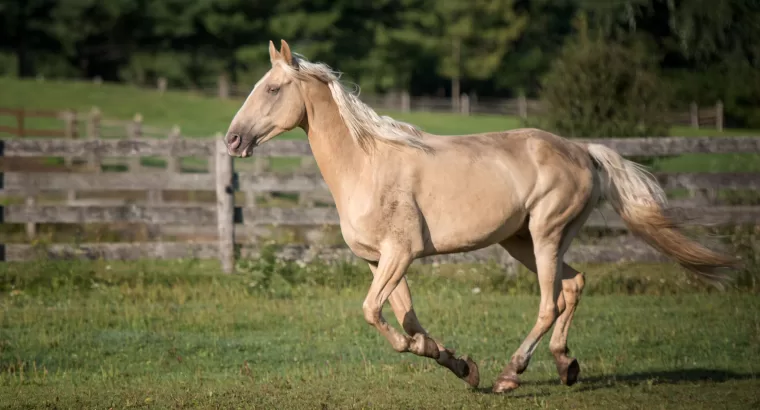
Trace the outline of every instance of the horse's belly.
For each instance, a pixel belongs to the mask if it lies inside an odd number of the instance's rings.
[[[502,241],[511,236],[523,226],[527,217],[527,211],[513,208],[490,212],[475,208],[465,214],[461,212],[453,213],[448,220],[439,223],[428,227],[430,234],[429,242],[425,249],[426,254],[463,252],[482,248]]]

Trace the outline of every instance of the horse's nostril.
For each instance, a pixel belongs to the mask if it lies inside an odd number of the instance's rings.
[[[227,137],[227,143],[230,148],[235,149],[240,145],[241,141],[240,136],[236,134],[229,134]]]

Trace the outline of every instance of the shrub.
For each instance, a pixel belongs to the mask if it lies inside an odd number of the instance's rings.
[[[581,36],[566,45],[542,81],[541,99],[548,112],[545,119],[547,127],[564,136],[571,137],[628,137],[666,135],[668,129],[665,117],[668,99],[653,62],[644,53],[619,44]]]

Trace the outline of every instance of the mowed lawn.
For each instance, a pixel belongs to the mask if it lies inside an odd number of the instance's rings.
[[[98,107],[106,118],[119,119],[131,119],[137,113],[141,114],[146,125],[168,128],[176,124],[181,126],[183,136],[209,138],[218,132],[224,132],[243,101],[239,99],[223,100],[194,93],[179,91],[169,91],[162,95],[153,90],[114,84],[97,85],[87,82],[63,81],[48,80],[42,83],[32,80],[20,80],[0,77],[0,107],[46,109],[74,109],[80,112],[88,112],[93,107]],[[491,131],[516,128],[521,124],[517,118],[505,116],[482,116],[468,118],[459,115],[442,113],[412,113],[382,112],[398,119],[411,122],[430,132],[445,134],[456,134]],[[61,122],[53,120],[29,119],[30,125],[46,128],[60,126]],[[305,138],[305,133],[299,129],[284,134],[279,138]],[[13,118],[0,116],[1,123],[10,125]]]
[[[570,348],[582,365],[581,381],[572,387],[560,386],[548,348],[548,335],[537,350],[519,390],[500,397],[489,392],[492,382],[534,323],[538,301],[532,290],[501,289],[468,280],[466,271],[435,275],[411,272],[410,282],[419,318],[430,332],[461,354],[470,354],[481,367],[481,389],[473,390],[428,359],[395,353],[384,339],[363,321],[361,306],[371,275],[367,269],[306,269],[311,278],[324,277],[336,286],[325,286],[322,280],[290,288],[268,276],[270,292],[256,289],[263,277],[252,272],[231,276],[219,275],[213,262],[112,263],[102,262],[6,264],[0,267],[2,318],[0,326],[0,403],[3,408],[425,408],[659,408],[752,409],[760,405],[760,300],[757,295],[737,292],[719,293],[685,289],[680,293],[630,295],[604,293],[596,286],[581,302],[570,336]],[[668,267],[651,268],[668,278],[654,281],[667,283],[683,274]],[[617,269],[611,266],[587,269],[590,282]],[[647,267],[638,270],[642,277],[651,275]],[[396,326],[389,307],[384,314]]]

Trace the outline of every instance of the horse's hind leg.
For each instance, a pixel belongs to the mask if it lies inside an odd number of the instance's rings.
[[[573,239],[588,218],[598,199],[598,193],[593,190],[580,209],[572,206],[562,198],[552,200],[546,197],[543,207],[536,209],[529,222],[529,229],[531,236],[536,270],[540,288],[541,297],[538,317],[535,325],[495,382],[492,391],[499,393],[513,390],[519,386],[519,376],[526,368],[537,345],[558,318],[560,311],[560,303],[564,303],[563,284],[565,265],[562,260]]]
[[[562,292],[557,301],[557,309],[560,313],[554,325],[554,332],[551,339],[550,348],[554,356],[558,372],[563,383],[570,385],[576,382],[580,369],[576,359],[568,357],[567,338],[570,325],[584,285],[584,278],[582,274],[564,262],[561,270],[562,284]],[[512,256],[533,272],[537,272],[533,246],[530,238],[513,237],[500,243]]]
[[[584,278],[583,274],[571,268],[563,270],[563,276],[562,285],[563,289],[564,311],[560,305],[560,311],[562,312],[555,322],[554,329],[550,343],[550,350],[554,357],[558,373],[563,384],[570,386],[576,382],[580,371],[580,367],[576,359],[568,357],[569,350],[567,346],[567,341],[568,333],[573,317],[581,296],[584,285]]]
[[[562,253],[560,247],[564,225],[556,226],[550,226],[550,229],[544,229],[541,222],[536,222],[542,219],[537,218],[531,220],[531,231],[540,291],[540,300],[538,317],[534,326],[515,353],[511,357],[510,361],[494,383],[493,392],[498,393],[510,391],[518,387],[520,383],[518,375],[524,372],[528,365],[535,349],[542,338],[548,331],[558,316],[558,300],[561,294],[561,283],[560,274]]]
[[[411,295],[406,278],[402,278],[388,299],[396,317],[406,333],[413,338],[418,337],[423,337],[428,339],[432,339],[420,323],[414,310]],[[479,383],[479,370],[475,362],[474,362],[466,356],[457,359],[454,352],[448,349],[439,342],[434,340],[439,350],[439,357],[436,359],[437,363],[449,369],[458,377],[466,382],[472,387],[477,387]],[[377,268],[376,264],[371,263],[369,264],[374,276]]]
[[[580,371],[580,366],[575,358],[568,357],[569,350],[567,344],[568,333],[576,309],[580,300],[585,283],[584,275],[565,264],[562,273],[562,300],[564,306],[560,306],[560,315],[556,321],[554,330],[550,342],[550,350],[554,357],[557,370],[563,384],[570,386],[577,381]],[[563,241],[568,241],[563,246],[569,247],[571,241],[579,232],[598,203],[601,194],[598,188],[599,184],[596,180],[594,186],[583,210],[566,229]]]

